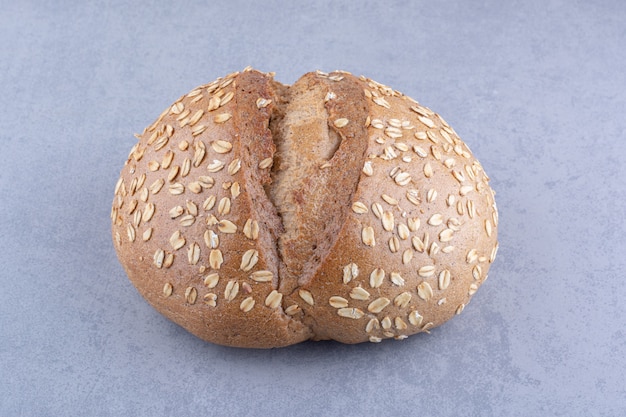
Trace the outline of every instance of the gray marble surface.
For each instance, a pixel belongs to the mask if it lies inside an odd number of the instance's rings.
[[[626,4],[622,1],[349,1],[291,2],[283,1],[136,2],[0,1],[0,214],[0,416],[155,416],[159,415],[306,416],[422,415],[431,416],[626,416],[626,287]],[[487,281],[461,316],[431,333],[406,340],[351,346],[329,343],[307,343],[283,349],[259,351],[225,348],[201,342],[151,309],[131,286],[116,258],[110,238],[109,210],[119,170],[134,141],[133,133],[142,131],[171,102],[193,87],[249,65],[277,73],[276,78],[290,84],[306,71],[343,69],[372,77],[413,97],[443,115],[471,147],[491,177],[500,212],[500,252]]]

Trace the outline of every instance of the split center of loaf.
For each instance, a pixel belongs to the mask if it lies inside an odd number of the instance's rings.
[[[366,105],[362,91],[356,84],[348,81],[333,81],[311,74],[300,79],[291,87],[274,82],[275,102],[270,119],[269,126],[276,149],[270,183],[264,188],[282,220],[284,231],[278,238],[278,253],[281,260],[279,267],[279,290],[284,293],[289,293],[308,282],[329,253],[346,218],[358,181],[363,164],[367,145],[365,123]]]

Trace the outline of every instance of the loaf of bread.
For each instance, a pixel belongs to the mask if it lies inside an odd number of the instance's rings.
[[[266,348],[285,346],[308,340],[336,340],[344,343],[377,342],[389,338],[400,340],[418,332],[426,332],[462,312],[486,276],[496,255],[498,216],[493,192],[483,168],[457,134],[440,116],[402,93],[362,76],[358,78],[344,71],[307,73],[290,87],[273,80],[273,75],[248,68],[199,87],[181,97],[146,128],[131,151],[117,182],[111,214],[113,241],[121,264],[142,296],[162,314],[204,340],[228,346]]]

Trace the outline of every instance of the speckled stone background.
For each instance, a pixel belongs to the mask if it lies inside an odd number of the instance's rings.
[[[160,415],[309,416],[419,415],[432,416],[626,416],[626,98],[626,3],[622,1],[533,0],[517,1],[320,1],[310,5],[292,1],[104,2],[0,0],[0,416],[156,416]],[[249,65],[277,73],[277,79],[290,84],[306,71],[343,69],[366,75],[408,94],[443,115],[471,147],[491,177],[500,211],[500,252],[487,281],[461,316],[429,334],[398,341],[348,346],[331,343],[307,343],[279,350],[255,351],[226,348],[203,343],[153,311],[129,283],[117,261],[110,238],[109,215],[115,181],[137,133],[153,121],[168,104],[193,87]]]

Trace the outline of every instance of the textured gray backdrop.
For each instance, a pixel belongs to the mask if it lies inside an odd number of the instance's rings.
[[[626,367],[626,167],[626,3],[622,1],[531,0],[431,1],[274,1],[115,1],[105,2],[0,0],[0,407],[1,416],[155,416],[159,415],[308,416],[424,415],[431,416],[626,416],[626,391],[623,374]],[[500,211],[500,252],[489,279],[462,315],[443,327],[401,342],[347,346],[331,343],[308,343],[279,350],[255,351],[226,348],[203,343],[154,312],[134,290],[117,261],[110,241],[109,209],[119,170],[138,133],[168,105],[193,87],[249,65],[277,73],[277,79],[290,84],[306,71],[343,69],[369,76],[408,94],[443,115],[474,151],[491,177]]]

